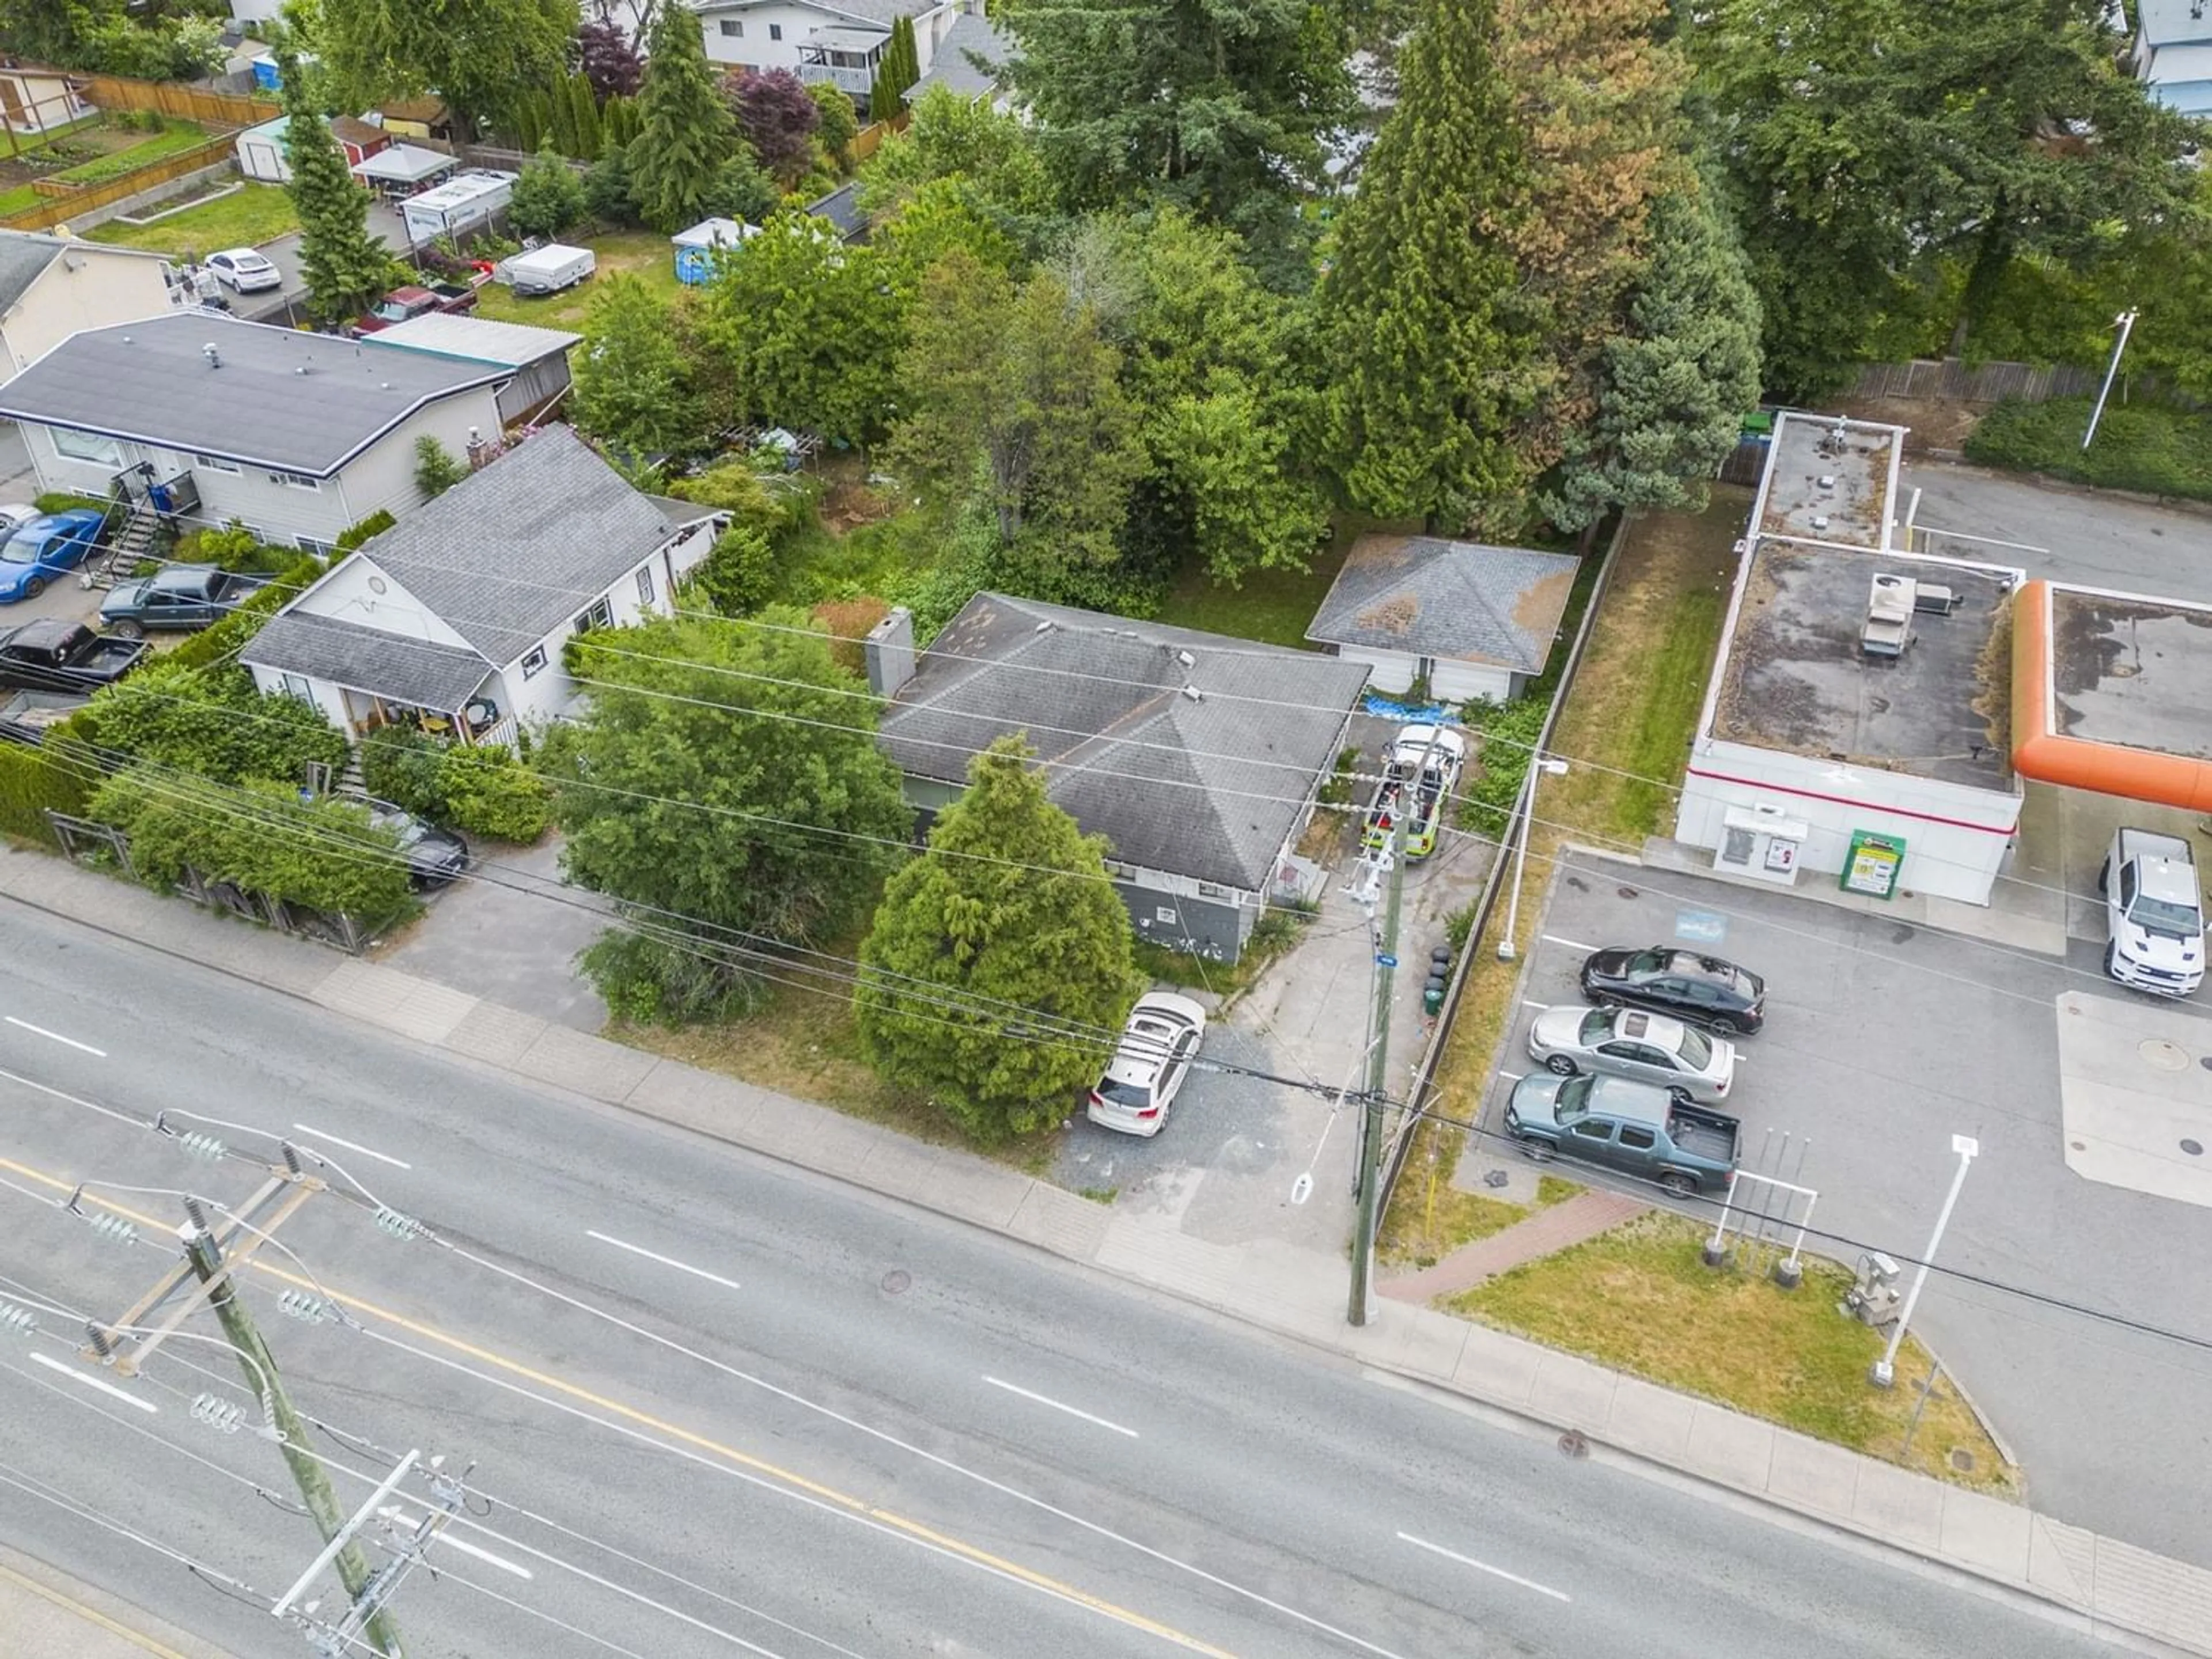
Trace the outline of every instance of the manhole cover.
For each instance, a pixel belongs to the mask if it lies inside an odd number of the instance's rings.
[[[1975,1458],[1972,1451],[1964,1448],[1953,1448],[1948,1454],[1948,1462],[1954,1471],[1964,1474],[1971,1472],[1974,1468]]]
[[[2156,1069],[2172,1072],[2185,1071],[2191,1061],[2186,1052],[2175,1043],[2164,1039],[2150,1038],[2139,1043],[2139,1052],[2147,1062]]]
[[[881,1288],[888,1294],[896,1295],[902,1293],[909,1288],[911,1282],[910,1273],[905,1269],[893,1269],[885,1274],[881,1282]]]
[[[2187,1155],[2194,1157],[2202,1155],[2203,1148],[2201,1143],[2193,1139],[2185,1138],[2179,1141],[2180,1149]]]
[[[1568,1457],[1580,1459],[1589,1455],[1589,1442],[1580,1431],[1570,1430],[1561,1434],[1559,1442],[1559,1449]]]

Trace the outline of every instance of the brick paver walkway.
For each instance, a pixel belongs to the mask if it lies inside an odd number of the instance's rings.
[[[1523,1220],[1459,1249],[1429,1268],[1377,1285],[1381,1293],[1394,1299],[1425,1304],[1437,1297],[1470,1289],[1497,1274],[1595,1237],[1646,1212],[1651,1206],[1638,1198],[1589,1188],[1564,1201],[1534,1212]]]

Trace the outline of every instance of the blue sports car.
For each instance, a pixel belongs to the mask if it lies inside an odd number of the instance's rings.
[[[0,544],[0,603],[12,603],[37,597],[52,580],[82,565],[96,546],[103,514],[88,508],[73,508],[55,514],[38,515],[20,526]]]

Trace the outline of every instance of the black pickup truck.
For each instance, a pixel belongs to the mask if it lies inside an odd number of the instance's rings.
[[[47,732],[87,705],[90,698],[82,694],[27,690],[0,693],[0,739],[33,747],[44,743]]]
[[[1667,1088],[1618,1077],[1581,1075],[1564,1079],[1547,1073],[1531,1073],[1515,1083],[1504,1115],[1505,1131],[1533,1158],[1541,1159],[1559,1153],[1656,1182],[1679,1195],[1726,1189],[1737,1163],[1741,1138],[1739,1121],[1730,1115],[1677,1101]]]
[[[88,693],[119,679],[140,665],[149,649],[144,643],[98,635],[84,624],[41,618],[0,633],[0,685],[33,690]]]

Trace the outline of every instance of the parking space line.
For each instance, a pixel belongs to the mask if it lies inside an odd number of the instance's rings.
[[[1469,1567],[1563,1602],[1571,1602],[1572,1598],[1568,1594],[1498,1567],[1493,1566],[1400,1530],[1397,1535],[1401,1540],[1440,1555]]]
[[[1544,933],[1540,936],[1544,942],[1551,943],[1571,949],[1593,952],[1601,947]]]
[[[983,1379],[987,1383],[1039,1404],[1045,1406],[1132,1438],[1139,1437],[1137,1431],[1018,1386],[987,1375]]]

